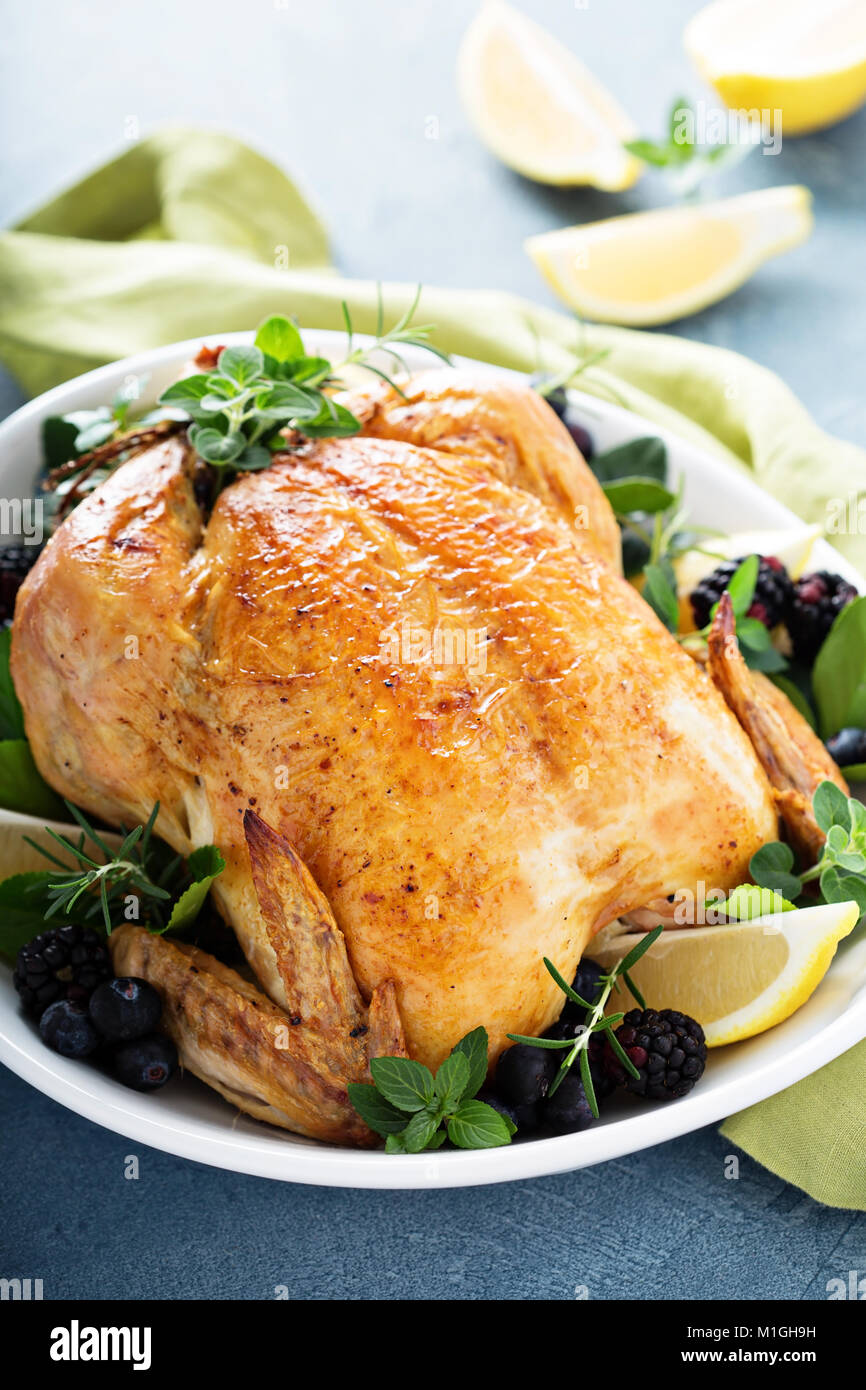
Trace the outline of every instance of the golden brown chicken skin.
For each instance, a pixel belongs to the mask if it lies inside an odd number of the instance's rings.
[[[617,916],[698,882],[726,890],[745,879],[751,854],[778,829],[770,786],[745,733],[707,676],[683,651],[609,561],[613,520],[604,497],[550,410],[533,399],[507,406],[480,391],[482,435],[515,433],[509,453],[537,463],[505,467],[482,442],[477,452],[427,443],[397,437],[396,402],[383,395],[365,437],[321,441],[225,488],[205,525],[192,493],[189,452],[178,438],[127,462],[67,519],[20,591],[13,638],[13,670],[37,764],[54,787],[107,820],[139,820],[161,801],[160,832],[180,851],[214,840],[229,859],[216,893],[266,994],[288,1009],[286,982],[252,882],[242,815],[250,807],[293,845],[333,909],[362,995],[393,979],[411,1055],[435,1066],[466,1031],[484,1023],[495,1058],[510,1032],[536,1033],[552,1022],[562,998],[541,964],[545,954],[569,977],[593,932]],[[541,462],[547,435],[555,437],[558,474],[589,512],[582,528],[551,498]],[[427,389],[440,401],[448,381],[429,388],[422,378],[406,392],[424,414]]]

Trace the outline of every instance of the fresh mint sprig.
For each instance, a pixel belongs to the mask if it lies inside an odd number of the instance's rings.
[[[341,373],[352,367],[362,367],[402,393],[393,373],[408,370],[400,352],[408,347],[424,348],[448,363],[449,358],[429,342],[432,324],[412,324],[421,292],[420,286],[412,303],[391,328],[384,328],[384,308],[380,290],[375,338],[372,344],[355,347],[353,322],[347,304],[342,305],[348,341],[347,355],[335,366],[326,358],[307,354],[297,325],[284,315],[273,315],[260,325],[253,345],[223,348],[213,371],[197,373],[173,384],[159,397],[161,405],[184,411],[190,417],[189,440],[200,457],[216,468],[250,472],[270,466],[272,452],[289,448],[284,431],[293,431],[307,439],[350,436],[359,432],[362,424],[348,408],[332,399],[331,391],[342,384]],[[377,355],[389,361],[391,372],[374,360]]]
[[[757,886],[773,891],[791,903],[800,897],[806,885],[817,881],[821,896],[826,903],[857,902],[861,915],[866,914],[866,806],[855,799],[848,797],[832,781],[824,780],[816,788],[812,803],[816,822],[826,837],[822,853],[815,865],[801,872],[796,872],[794,852],[788,844],[777,841],[766,844],[751,858],[749,871]]]
[[[461,1039],[434,1075],[425,1065],[409,1059],[389,1056],[371,1059],[370,1067],[373,1083],[348,1083],[348,1093],[351,1104],[370,1129],[385,1138],[387,1153],[417,1153],[438,1148],[448,1139],[458,1148],[477,1149],[496,1147],[510,1143],[515,1127],[510,1120],[476,1097],[486,1078],[488,1062],[488,1034],[481,1026]]]
[[[563,1050],[566,1054],[547,1094],[554,1094],[577,1060],[585,1093],[594,1118],[599,1118],[599,1109],[589,1066],[588,1045],[592,1035],[602,1033],[621,1064],[630,1075],[637,1077],[639,1073],[617,1039],[614,1030],[625,1016],[622,1012],[606,1015],[605,1008],[612,991],[622,978],[641,1008],[647,1007],[629,972],[658,938],[664,928],[661,924],[650,932],[607,974],[600,975],[598,992],[593,1002],[586,1001],[569,985],[549,959],[544,958],[544,966],[566,997],[588,1012],[586,1023],[573,1039],[554,1039],[512,1034],[507,1035],[511,1041],[549,1050]]]

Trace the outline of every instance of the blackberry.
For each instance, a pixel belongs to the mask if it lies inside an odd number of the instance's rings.
[[[14,983],[26,1012],[37,1018],[55,1001],[65,999],[86,1007],[95,987],[112,975],[110,959],[104,941],[94,930],[75,924],[69,924],[42,933],[19,950],[14,975]]]
[[[626,1015],[614,1034],[639,1073],[636,1078],[627,1073],[608,1046],[606,1053],[606,1068],[615,1080],[636,1094],[650,1099],[667,1101],[685,1096],[699,1080],[705,1069],[707,1051],[703,1030],[696,1021],[674,1010],[633,1009]]]
[[[17,545],[0,548],[0,622],[7,623],[12,619],[18,589],[40,554],[40,546]]]
[[[794,653],[798,660],[810,665],[814,661],[838,614],[858,596],[855,587],[839,575],[826,571],[819,571],[801,578],[793,585],[793,593],[786,622]]]
[[[787,617],[793,594],[792,582],[784,565],[775,557],[760,557],[759,571],[753,599],[746,616],[759,620],[770,630]],[[700,581],[689,597],[696,627],[701,630],[709,624],[711,611],[729,585],[731,578],[747,556],[721,563],[713,572]]]
[[[866,762],[866,729],[848,727],[842,729],[827,740],[825,745],[828,751],[838,765],[843,768]]]

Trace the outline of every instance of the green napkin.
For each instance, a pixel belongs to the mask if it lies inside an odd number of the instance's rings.
[[[342,328],[341,300],[348,301],[357,331],[373,331],[376,319],[376,285],[342,280],[332,270],[323,226],[290,180],[268,161],[229,136],[171,128],[143,140],[0,238],[0,358],[32,395],[100,364],[170,341],[252,327],[270,312],[285,311],[309,327]],[[770,372],[732,352],[671,337],[587,324],[580,334],[582,352],[610,351],[580,378],[582,389],[613,400],[703,446],[732,467],[751,470],[761,485],[809,521],[825,524],[829,499],[846,497],[866,482],[866,453],[821,432],[789,390]],[[726,1122],[723,1132],[763,1164],[827,1204],[866,1209],[866,1042],[812,1077]],[[578,333],[572,319],[499,292],[424,288],[419,319],[435,323],[434,341],[444,349],[527,371],[565,367],[573,355]],[[833,536],[840,550],[866,572],[866,535]],[[415,286],[385,285],[386,314],[395,317],[410,303]]]

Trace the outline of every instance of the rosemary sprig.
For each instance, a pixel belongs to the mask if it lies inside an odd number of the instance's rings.
[[[637,1078],[638,1072],[616,1038],[614,1031],[624,1017],[623,1012],[605,1015],[605,1007],[614,988],[618,988],[618,980],[622,978],[640,1006],[644,1008],[645,1002],[628,973],[663,931],[661,924],[643,938],[609,973],[600,977],[598,995],[593,1003],[583,999],[566,981],[548,958],[544,957],[544,966],[568,999],[588,1012],[587,1022],[577,1033],[574,1039],[552,1039],[511,1034],[507,1035],[511,1041],[548,1049],[562,1050],[567,1052],[547,1094],[554,1094],[577,1059],[586,1096],[594,1117],[599,1118],[599,1109],[589,1068],[588,1043],[594,1033],[605,1033],[607,1041],[623,1067],[631,1075]]]
[[[52,882],[34,884],[31,891],[40,891],[40,908],[46,921],[61,914],[86,922],[102,922],[107,935],[112,932],[112,912],[121,910],[127,897],[133,894],[147,900],[146,917],[149,929],[159,932],[191,922],[214,878],[225,864],[213,846],[196,850],[186,863],[152,834],[160,809],[156,802],[146,822],[125,833],[121,844],[114,849],[76,806],[66,800],[66,808],[82,830],[77,842],[47,826],[45,831],[68,858],[63,859],[28,836],[23,838],[59,871]]]

